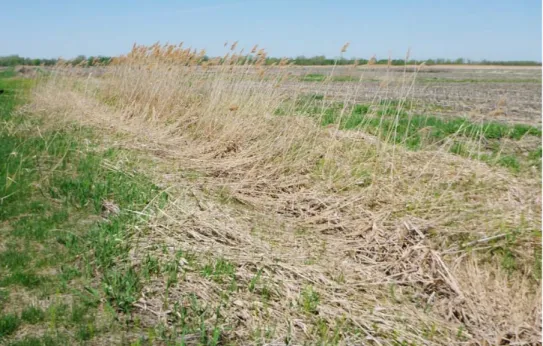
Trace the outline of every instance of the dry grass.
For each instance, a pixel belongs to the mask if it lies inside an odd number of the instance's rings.
[[[160,277],[147,282],[138,305],[144,323],[176,325],[171,306],[176,302],[187,305],[189,292],[214,309],[221,306],[222,343],[249,344],[260,343],[397,344],[405,341],[416,344],[535,344],[541,340],[541,285],[536,253],[540,250],[541,187],[539,174],[512,175],[509,171],[447,153],[447,142],[436,148],[414,152],[385,143],[362,133],[358,136],[320,127],[313,118],[293,116],[294,108],[287,108],[285,117],[273,115],[277,108],[303,95],[303,89],[288,94],[278,86],[290,73],[286,61],[272,75],[263,64],[265,53],[261,49],[251,63],[233,49],[224,59],[199,64],[204,54],[178,46],[136,47],[96,78],[85,69],[61,66],[35,90],[33,108],[55,119],[75,120],[117,134],[115,145],[143,151],[153,162],[147,169],[175,198],[146,229],[134,235],[132,260],[137,268],[149,254],[167,262],[181,249],[182,280],[171,286]],[[198,270],[198,264],[214,263],[222,259],[234,265],[235,290],[229,281],[211,280]],[[407,99],[413,76],[406,77],[399,86]],[[213,316],[209,316],[205,326],[217,326]]]

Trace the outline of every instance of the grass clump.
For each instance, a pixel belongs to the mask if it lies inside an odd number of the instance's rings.
[[[23,252],[20,249],[12,248],[4,251],[0,253],[0,262],[4,268],[8,269],[11,271],[23,268],[29,265],[31,261],[30,257],[27,253]]]
[[[46,316],[45,317],[45,313],[41,308],[34,306],[29,306],[21,312],[21,320],[27,323],[31,324],[35,324],[44,321]]]
[[[225,259],[221,258],[213,261],[207,264],[202,268],[201,273],[205,278],[210,278],[215,281],[219,282],[223,282],[224,278],[234,278],[235,274],[235,269],[234,265]]]
[[[1,316],[0,317],[0,341],[4,338],[14,333],[18,328],[21,322],[17,315],[13,314],[6,314]]]
[[[106,295],[114,305],[118,307],[119,310],[125,313],[130,312],[134,304],[138,299],[141,288],[139,275],[130,267],[127,271],[109,271],[104,280],[105,290]]]
[[[320,300],[320,296],[312,287],[308,286],[301,292],[300,296],[301,306],[303,311],[309,314],[314,314],[318,313],[318,308]]]

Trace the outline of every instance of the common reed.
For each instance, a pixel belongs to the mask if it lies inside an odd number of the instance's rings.
[[[506,169],[448,152],[463,132],[463,128],[417,151],[405,149],[411,137],[398,125],[409,102],[409,94],[417,75],[405,73],[399,80],[380,80],[381,90],[363,112],[356,102],[366,71],[376,60],[353,68],[359,77],[339,99],[335,96],[334,68],[321,85],[322,95],[311,94],[295,74],[300,71],[285,59],[275,66],[266,65],[267,52],[256,45],[244,56],[233,42],[222,57],[207,59],[206,52],[171,44],[134,45],[130,53],[116,58],[111,65],[91,69],[60,64],[38,85],[32,102],[35,109],[55,119],[63,118],[122,134],[121,146],[146,151],[157,163],[145,169],[175,194],[174,201],[150,224],[146,237],[133,239],[134,248],[153,249],[164,244],[194,252],[199,261],[221,258],[234,264],[237,289],[228,291],[225,285],[188,271],[186,280],[166,289],[161,281],[151,281],[141,314],[168,314],[162,302],[184,301],[186,292],[193,292],[212,307],[222,309],[224,342],[243,344],[281,342],[338,344],[460,344],[538,343],[541,336],[541,285],[537,270],[537,260],[541,211],[540,182],[531,175],[514,175]],[[365,117],[350,130],[344,124],[359,113]],[[504,256],[515,260],[515,270],[503,266]],[[145,251],[135,251],[133,261],[140,264]],[[476,145],[485,135],[477,132],[471,140]],[[256,333],[270,327],[270,337]],[[266,284],[255,284],[255,276]],[[386,96],[396,94],[394,103]]]

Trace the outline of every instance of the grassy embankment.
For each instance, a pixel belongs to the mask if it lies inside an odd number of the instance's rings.
[[[128,231],[115,234],[116,249],[123,249],[112,265],[93,242],[75,261],[86,265],[100,280],[88,278],[84,268],[78,280],[90,279],[99,303],[95,309],[109,311],[121,322],[118,331],[126,331],[126,338],[134,342],[141,336],[163,342],[218,344],[329,344],[440,345],[471,341],[475,343],[532,342],[540,337],[541,248],[540,243],[540,171],[532,169],[539,161],[517,158],[519,168],[499,162],[507,142],[537,138],[538,128],[491,123],[482,125],[466,119],[447,120],[429,116],[414,117],[405,101],[379,101],[366,105],[329,104],[325,97],[306,97],[301,89],[286,94],[276,87],[282,76],[266,75],[264,52],[261,64],[231,68],[238,58],[218,62],[208,74],[192,68],[202,56],[177,46],[135,47],[129,55],[115,60],[104,78],[89,75],[85,69],[62,65],[36,89],[31,105],[41,113],[125,135],[114,140],[119,146],[135,148],[154,158],[153,177],[171,188],[169,201],[147,227],[138,218],[124,222]],[[105,200],[112,201],[124,211],[142,210],[149,197],[139,205],[126,207],[114,192],[76,198],[77,211],[100,214]],[[70,177],[103,175],[112,170],[80,170],[58,158],[47,172],[65,172]],[[94,186],[83,183],[48,189],[55,207],[70,205],[73,188]],[[104,155],[112,150],[84,146],[73,159],[81,160],[85,154]],[[91,231],[80,234],[82,244],[88,236],[115,222],[96,221]],[[4,308],[16,322],[23,314],[6,303]],[[96,338],[120,334],[96,327]],[[24,331],[21,323],[8,340],[18,338]],[[246,75],[262,75],[262,82],[248,82]],[[100,156],[104,160],[120,167],[118,160]],[[74,146],[84,142],[79,129]],[[37,185],[55,184],[56,179],[47,179]],[[112,155],[132,155],[114,149]],[[77,280],[66,285],[77,288]],[[13,129],[34,127],[14,125]]]
[[[135,269],[130,263],[128,238],[156,207],[164,204],[166,195],[130,165],[131,154],[121,150],[104,148],[91,129],[74,126],[58,126],[49,124],[39,117],[17,109],[25,101],[34,81],[14,78],[12,71],[4,71],[0,77],[0,88],[6,91],[0,95],[0,228],[0,343],[11,345],[46,345],[75,344],[92,340],[115,344],[135,339],[134,333],[147,334],[148,330],[140,330],[129,315],[140,294],[145,273],[157,269],[151,266]]]

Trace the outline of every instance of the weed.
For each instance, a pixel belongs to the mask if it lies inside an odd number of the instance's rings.
[[[89,325],[80,325],[77,331],[77,335],[76,336],[78,340],[85,341],[91,340],[94,337],[95,333],[95,329],[93,325],[91,324],[87,324]]]
[[[2,71],[0,71],[0,78],[2,78],[2,79],[15,77],[16,75],[14,68],[10,68]]]
[[[534,255],[533,253],[534,259],[533,276],[536,281],[541,281],[542,277],[542,249],[540,248],[535,248],[534,251]]]
[[[310,286],[303,289],[300,296],[300,300],[301,306],[303,311],[309,314],[314,314],[318,313],[318,308],[320,297],[318,293]]]
[[[499,157],[498,161],[497,161],[499,165],[509,168],[517,173],[520,169],[520,164],[515,156],[508,155],[504,155],[504,156]]]
[[[333,278],[333,279],[336,283],[341,284],[345,283],[345,277],[343,273],[344,272],[338,272]]]
[[[35,306],[29,306],[21,312],[21,320],[31,324],[35,324],[44,320],[46,316],[44,311],[40,308]]]
[[[122,312],[130,312],[134,303],[136,302],[139,297],[139,292],[141,288],[139,276],[132,268],[125,269],[127,270],[119,271],[115,270],[107,272],[104,281],[105,286],[104,289],[107,296],[112,303]]]
[[[528,159],[529,161],[532,166],[536,166],[540,171],[542,167],[542,148],[540,147],[536,149],[529,152],[528,155]]]
[[[451,145],[450,151],[451,153],[462,156],[466,156],[468,154],[468,150],[465,145],[466,144],[457,141],[456,140],[452,146]]]
[[[31,259],[28,254],[20,250],[14,249],[9,249],[0,253],[0,264],[4,267],[10,270],[16,270],[21,269],[29,265]]]
[[[89,311],[90,306],[85,304],[80,304],[74,303],[71,308],[70,321],[76,324],[81,324],[81,323],[86,321],[86,318]]]
[[[313,73],[311,74],[307,74],[301,77],[300,79],[301,81],[310,82],[322,82],[326,80],[327,78],[327,76],[322,74],[317,74]]]
[[[218,259],[213,261],[207,264],[202,268],[201,272],[204,277],[209,278],[215,281],[219,282],[223,282],[226,277],[230,278],[234,278],[235,272],[235,268],[233,264],[223,258]]]
[[[255,289],[255,287],[259,280],[262,272],[262,269],[259,269],[253,278],[250,280],[248,290],[249,288],[249,292],[253,292]]]
[[[519,140],[527,136],[541,137],[541,129],[533,126],[522,124],[516,124],[512,125],[498,122],[487,122],[477,123],[465,118],[455,117],[445,118],[421,114],[413,114],[406,112],[414,107],[413,102],[394,100],[382,100],[375,105],[365,104],[357,104],[347,107],[341,102],[318,103],[313,97],[300,98],[296,111],[300,113],[317,118],[322,126],[336,125],[341,130],[361,130],[374,135],[381,139],[389,142],[403,145],[411,150],[417,150],[445,142],[451,136],[457,138],[449,149],[451,153],[467,157],[476,157],[508,168],[515,172],[519,171],[522,167],[517,156],[499,156],[501,148],[499,144],[499,140],[506,139]],[[471,141],[475,143],[479,141],[487,141],[492,151],[491,157],[487,159],[483,156],[470,152],[466,143]],[[540,151],[536,150],[529,155],[528,160],[533,165],[540,165]]]
[[[143,263],[142,273],[145,279],[149,280],[152,275],[158,275],[160,272],[160,267],[158,259],[154,257],[149,254],[147,254]]]
[[[300,77],[299,80],[303,82],[323,82],[327,81],[336,82],[357,82],[361,79],[360,78],[348,75],[326,76],[328,75],[313,73],[309,73],[311,74],[307,74]]]
[[[61,263],[60,270],[60,275],[61,279],[65,282],[68,282],[72,280],[81,276],[82,274],[80,270],[73,266],[62,264]]]
[[[2,311],[4,307],[4,306],[8,300],[9,296],[9,291],[7,290],[0,289],[0,311]]]
[[[167,287],[171,287],[173,284],[177,282],[179,270],[179,261],[176,259],[174,259],[169,262],[167,262],[162,270],[166,275],[167,273]]]
[[[541,83],[541,79],[534,79],[524,78],[526,79],[518,78],[506,78],[502,79],[490,78],[481,79],[467,78],[462,79],[442,78],[435,77],[431,78],[418,78],[418,82],[431,83],[470,83],[468,84],[475,83]]]
[[[20,320],[16,315],[12,314],[7,314],[0,316],[0,340],[3,338],[12,334],[17,330],[20,324]]]
[[[0,280],[0,287],[3,286],[18,285],[29,288],[35,288],[39,286],[44,283],[47,279],[44,277],[36,274],[29,270],[28,271],[16,270],[11,273],[11,274]]]
[[[63,334],[57,333],[55,337],[49,336],[50,335],[45,335],[41,337],[27,336],[20,340],[11,342],[7,346],[55,346],[63,344],[66,344],[67,339]]]

